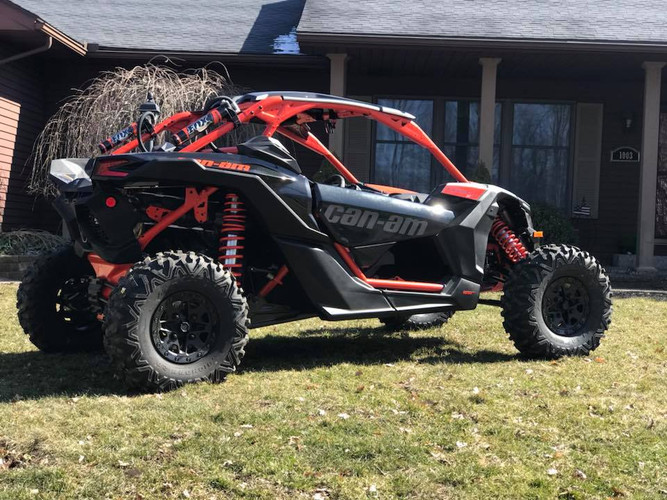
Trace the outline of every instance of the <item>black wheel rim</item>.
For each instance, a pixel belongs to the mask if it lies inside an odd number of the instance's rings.
[[[74,330],[83,333],[100,324],[92,310],[88,294],[89,279],[86,277],[79,278],[71,278],[64,283],[58,292],[56,298],[56,314]]]
[[[587,289],[579,279],[571,277],[561,277],[549,284],[544,294],[542,310],[544,319],[548,328],[557,335],[571,337],[579,335],[587,322],[590,312],[589,295]]]
[[[212,302],[201,293],[190,291],[179,291],[162,300],[158,306],[151,322],[151,336],[154,347],[162,357],[172,362],[180,364],[187,364],[195,362],[207,355],[215,343],[218,326],[218,316],[217,311]]]

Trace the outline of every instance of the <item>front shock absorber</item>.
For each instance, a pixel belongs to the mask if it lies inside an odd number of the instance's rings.
[[[492,225],[491,234],[495,239],[508,257],[513,263],[517,263],[527,257],[528,253],[523,243],[501,218],[496,218]]]
[[[239,282],[243,275],[243,255],[245,239],[246,221],[246,210],[243,203],[237,195],[233,193],[229,193],[225,197],[219,241],[219,253],[218,260],[222,263],[223,267],[228,268]]]

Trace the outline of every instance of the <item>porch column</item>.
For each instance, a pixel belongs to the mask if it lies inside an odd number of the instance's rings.
[[[480,58],[479,62],[482,66],[482,75],[481,96],[479,126],[479,162],[483,163],[491,174],[493,163],[495,120],[496,83],[497,67],[501,60],[500,58]]]
[[[656,198],[659,133],[660,100],[661,86],[661,73],[665,62],[643,62],[645,73],[644,100],[640,177],[637,252],[638,257],[637,266],[640,271],[655,271],[654,262]]]
[[[330,60],[330,88],[329,93],[338,96],[345,97],[346,91],[347,63],[347,54],[343,53],[332,53],[326,55]],[[344,120],[338,120],[334,131],[329,138],[329,148],[339,159],[343,160],[344,127]]]

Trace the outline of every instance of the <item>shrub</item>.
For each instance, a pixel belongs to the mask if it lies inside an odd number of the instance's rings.
[[[618,252],[624,254],[635,254],[637,246],[637,234],[623,234],[619,239]]]
[[[67,242],[61,237],[43,230],[18,230],[13,232],[0,233],[0,255],[37,255],[51,251]]]
[[[531,204],[533,225],[536,230],[543,231],[544,235],[542,242],[546,244],[551,243],[561,243],[576,244],[578,241],[577,233],[571,221],[562,211],[555,207],[542,204]]]
[[[490,184],[492,181],[491,175],[489,170],[484,162],[481,161],[477,163],[473,172],[469,177],[470,181],[479,183],[484,184]]]

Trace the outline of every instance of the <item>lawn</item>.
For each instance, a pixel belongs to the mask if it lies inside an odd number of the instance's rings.
[[[163,395],[131,395],[113,377],[104,355],[45,355],[34,350],[18,326],[15,315],[15,285],[1,285],[0,300],[0,498],[396,498],[667,498],[667,350],[667,303],[641,299],[616,300],[612,329],[592,357],[551,361],[520,359],[503,331],[499,311],[486,305],[473,312],[457,313],[445,328],[418,333],[389,333],[373,320],[328,324],[315,320],[253,330],[243,370],[222,384],[191,386]]]

